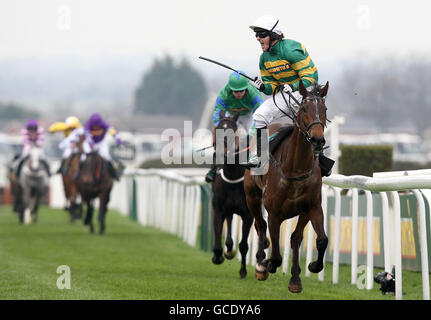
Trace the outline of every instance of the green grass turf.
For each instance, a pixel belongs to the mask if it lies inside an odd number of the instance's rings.
[[[249,266],[246,279],[240,280],[239,275],[240,265],[238,259],[226,260],[221,266],[210,263],[212,254],[189,246],[176,236],[148,227],[143,227],[114,211],[108,211],[106,235],[90,234],[80,221],[71,224],[65,211],[42,207],[39,213],[39,220],[37,224],[29,225],[19,225],[17,216],[9,208],[3,205],[0,209],[0,299],[161,299],[165,300],[182,299],[186,300],[229,299],[242,300],[277,299],[329,299],[333,300],[346,299],[354,300],[361,299],[393,300],[393,295],[382,295],[375,283],[372,290],[359,290],[356,286],[350,285],[350,267],[340,266],[339,284],[332,285],[332,265],[326,264],[325,282],[317,281],[317,275],[305,277],[305,265],[301,261],[303,292],[299,294],[293,294],[288,291],[289,274],[282,274],[281,269],[275,274],[271,274],[268,280],[262,282],[255,280],[253,268]],[[404,299],[422,299],[421,273],[403,272],[403,285]],[[57,267],[61,265],[68,265],[71,271],[71,289],[57,289]],[[375,269],[375,273],[382,270]]]

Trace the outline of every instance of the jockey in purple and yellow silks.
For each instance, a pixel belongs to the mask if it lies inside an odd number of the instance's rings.
[[[42,127],[39,127],[37,121],[34,119],[30,119],[26,125],[25,129],[21,129],[21,134],[23,138],[23,146],[21,155],[19,159],[16,172],[16,176],[19,177],[22,166],[25,160],[29,154],[31,148],[34,146],[42,148],[43,147],[44,131]],[[43,153],[42,152],[42,157],[41,162],[45,168],[50,177],[50,171],[48,163],[47,163]]]
[[[119,162],[120,168],[117,170],[112,162],[112,158],[109,151],[109,146],[108,142],[106,138],[106,133],[110,133],[115,139],[117,145],[120,145],[122,142],[115,130],[111,128],[102,118],[99,113],[94,113],[90,118],[85,124],[83,129],[85,138],[83,144],[83,150],[85,154],[95,151],[105,160],[106,160],[109,166],[110,172],[114,178],[118,180],[122,170],[124,169],[123,165]]]
[[[63,152],[62,157],[60,168],[58,169],[57,173],[61,173],[65,170],[67,170],[65,167],[66,160],[70,157],[72,153],[77,151],[76,148],[76,143],[72,141],[69,137],[71,136],[72,132],[79,128],[83,127],[82,126],[78,118],[74,116],[70,116],[66,118],[65,122],[55,122],[50,126],[48,131],[51,133],[60,132],[64,132],[64,139],[60,142],[59,147]]]

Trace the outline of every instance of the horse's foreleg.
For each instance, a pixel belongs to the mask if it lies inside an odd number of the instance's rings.
[[[272,246],[271,257],[269,260],[269,263],[267,263],[268,272],[275,273],[277,269],[282,263],[282,258],[280,254],[279,240],[280,232],[280,227],[281,223],[279,219],[274,217],[270,215],[268,215],[268,219],[269,231],[271,239]]]
[[[242,215],[242,222],[243,220],[242,229],[242,238],[240,243],[239,244],[239,249],[241,256],[241,264],[240,275],[241,279],[245,278],[247,274],[246,265],[246,256],[249,249],[248,243],[248,239],[251,228],[253,221],[253,217],[248,213]]]
[[[92,233],[94,232],[94,228],[92,220],[93,212],[94,209],[92,204],[91,201],[86,201],[87,205],[87,211],[84,223],[85,225],[89,225],[90,229],[91,234]]]
[[[317,260],[309,264],[308,268],[311,272],[316,273],[320,272],[324,268],[323,260],[324,256],[328,243],[328,239],[325,233],[324,226],[324,221],[323,212],[321,206],[317,206],[319,207],[310,212],[310,219],[312,223],[314,229],[317,235],[316,243],[316,247],[318,252],[318,256]]]
[[[222,216],[222,212],[217,208],[214,206],[214,216],[213,220],[214,236],[215,240],[214,243],[213,252],[214,254],[212,258],[212,262],[215,264],[220,264],[224,262],[223,252],[221,239],[223,224],[224,220]]]
[[[233,259],[235,255],[235,252],[231,249],[233,249],[232,228],[232,224],[233,214],[232,215],[226,217],[227,225],[227,234],[225,242],[227,249],[224,253],[224,257],[228,259],[229,260]]]
[[[297,226],[291,236],[292,260],[292,265],[291,272],[292,276],[289,283],[288,290],[294,293],[298,293],[302,291],[302,287],[301,280],[299,276],[301,272],[299,261],[299,250],[303,237],[303,231],[305,227],[309,220],[309,216],[306,214],[300,214],[298,220]]]

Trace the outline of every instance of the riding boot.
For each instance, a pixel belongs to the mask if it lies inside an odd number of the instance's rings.
[[[108,170],[111,175],[115,180],[119,181],[119,177],[116,169],[115,168],[113,163],[111,162],[113,161],[109,161],[107,162],[108,166]]]
[[[62,159],[61,162],[60,166],[56,172],[56,174],[62,174],[64,170],[64,167],[66,159]]]
[[[51,175],[50,168],[46,160],[41,160],[41,162],[45,169],[49,178]]]
[[[262,135],[262,131],[267,128],[265,127],[261,128],[256,128],[256,152],[250,155],[250,157],[248,163],[243,166],[247,168],[248,169],[258,167],[260,166],[260,161],[262,150],[262,143],[261,139]]]
[[[322,177],[326,176],[330,176],[332,172],[332,168],[335,162],[335,161],[325,156],[322,151],[322,153],[319,153],[319,165],[321,169],[321,173]]]
[[[28,157],[24,157],[26,158],[21,159],[17,166],[16,173],[16,177],[18,178],[20,177],[20,173],[25,160]]]
[[[216,160],[216,152],[214,148],[213,157],[213,161],[210,168],[209,172],[206,174],[205,179],[206,182],[210,183],[215,181],[216,171],[217,171]]]

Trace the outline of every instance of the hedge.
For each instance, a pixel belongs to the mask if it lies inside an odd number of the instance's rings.
[[[340,145],[341,156],[339,159],[339,173],[345,175],[357,175],[372,176],[374,172],[392,171],[393,163],[392,157],[393,147],[389,145]]]

